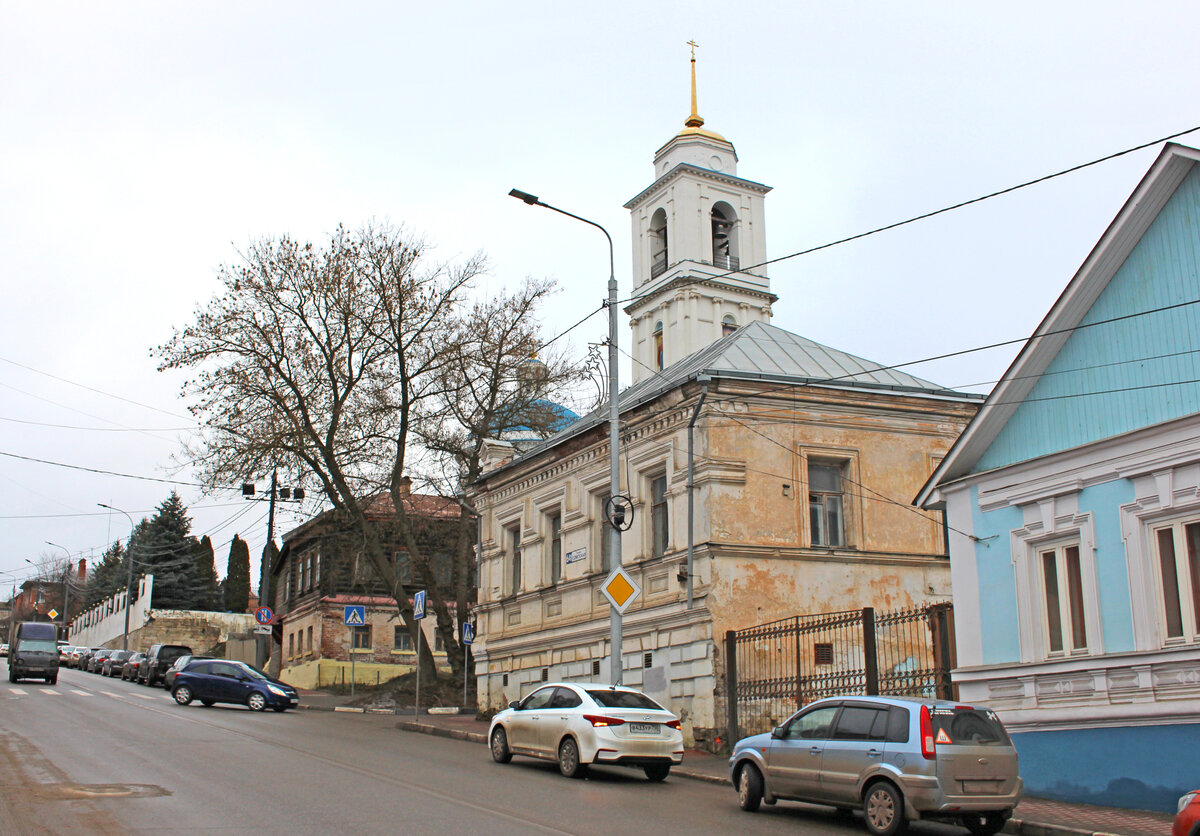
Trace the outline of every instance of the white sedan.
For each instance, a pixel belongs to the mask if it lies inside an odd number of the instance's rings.
[[[638,691],[618,686],[581,683],[547,683],[495,715],[491,723],[488,739],[493,760],[505,764],[516,754],[557,761],[562,775],[582,778],[590,764],[642,767],[650,781],[663,781],[673,766],[682,762],[684,752],[681,725],[678,717]]]

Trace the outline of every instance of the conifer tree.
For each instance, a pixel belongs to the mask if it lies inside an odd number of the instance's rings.
[[[204,535],[195,547],[194,583],[192,589],[193,602],[191,609],[210,611],[221,611],[224,599],[218,598],[218,582],[215,570],[215,558],[213,546],[209,535]]]
[[[235,534],[231,543],[224,586],[225,600],[225,607],[228,612],[245,613],[249,606],[250,580],[250,557],[248,544]]]

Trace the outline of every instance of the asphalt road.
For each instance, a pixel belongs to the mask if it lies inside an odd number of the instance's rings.
[[[243,707],[177,706],[166,692],[64,668],[56,684],[0,682],[0,834],[339,834],[597,834],[640,832],[659,834],[865,834],[861,821],[838,819],[826,810],[783,804],[749,815],[739,810],[731,788],[673,776],[660,785],[646,781],[641,771],[612,768],[593,769],[587,781],[562,778],[553,764],[520,759],[504,766],[493,764],[483,745],[398,731],[393,716],[303,711],[254,713]],[[963,828],[919,824],[914,833],[962,836]]]

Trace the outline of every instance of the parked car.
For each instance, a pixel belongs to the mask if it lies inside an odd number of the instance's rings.
[[[684,751],[680,719],[639,691],[616,686],[575,683],[547,683],[495,715],[490,726],[488,739],[493,760],[505,764],[516,754],[557,761],[561,773],[568,777],[582,777],[591,764],[641,767],[650,781],[663,781],[673,766],[682,762]]]
[[[93,653],[89,658],[86,670],[91,673],[101,673],[104,661],[114,650],[107,648],[100,648]]]
[[[278,712],[298,706],[298,694],[294,688],[273,678],[243,662],[212,659],[191,662],[176,675],[172,689],[172,696],[179,705],[187,705],[195,698],[207,707],[219,702],[243,704],[255,711],[262,711],[269,707]]]
[[[70,651],[67,655],[65,666],[71,668],[76,668],[80,657],[84,651],[88,650],[88,648],[79,646],[70,647]]]
[[[120,676],[125,663],[133,654],[133,651],[123,650],[114,650],[104,661],[100,672],[105,676],[109,677]]]
[[[773,731],[737,741],[730,760],[730,777],[743,811],[754,812],[762,801],[793,800],[834,806],[841,811],[863,808],[867,829],[877,836],[892,836],[906,829],[906,809],[919,813],[921,818],[959,822],[977,836],[999,833],[1020,799],[1022,790],[1016,751],[996,713],[986,708],[922,698],[849,696],[823,699],[806,706]]]
[[[86,649],[81,654],[78,662],[76,668],[85,671],[89,669],[90,662],[95,653],[105,648],[99,647],[84,648]]]
[[[8,657],[10,647],[8,643],[0,644],[0,657]]]
[[[163,674],[163,683],[164,687],[167,691],[171,691],[177,674],[192,661],[199,661],[215,658],[210,656],[185,654],[177,658],[168,670]]]
[[[139,669],[139,682],[151,686],[155,685],[162,680],[165,673],[179,656],[193,653],[189,646],[169,644],[154,644],[147,653],[147,658]]]
[[[56,683],[59,666],[59,661],[56,642],[56,625],[44,622],[23,622],[16,625],[13,644],[8,659],[9,682],[18,682],[21,678],[38,677],[52,685]]]
[[[72,649],[74,648],[65,641],[56,641],[59,657],[60,667],[66,665],[67,660]]]
[[[122,680],[136,681],[138,668],[147,655],[142,652],[134,652],[125,662],[121,669],[120,674]]]
[[[1171,836],[1200,836],[1200,790],[1195,790],[1186,794],[1179,799],[1177,814],[1173,823]]]

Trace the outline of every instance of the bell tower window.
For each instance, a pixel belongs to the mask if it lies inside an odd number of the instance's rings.
[[[736,320],[732,314],[726,314],[722,320],[722,337],[727,336],[735,332],[738,327]]]
[[[736,232],[737,217],[729,203],[717,202],[711,212],[711,221],[713,265],[719,268],[729,270],[739,270],[740,266]]]
[[[666,211],[660,207],[652,216],[649,230],[651,250],[651,265],[650,278],[655,278],[666,271],[668,264],[667,231],[667,222]]]
[[[661,371],[664,367],[663,322],[657,321],[653,333],[654,359],[654,363],[656,371]]]

